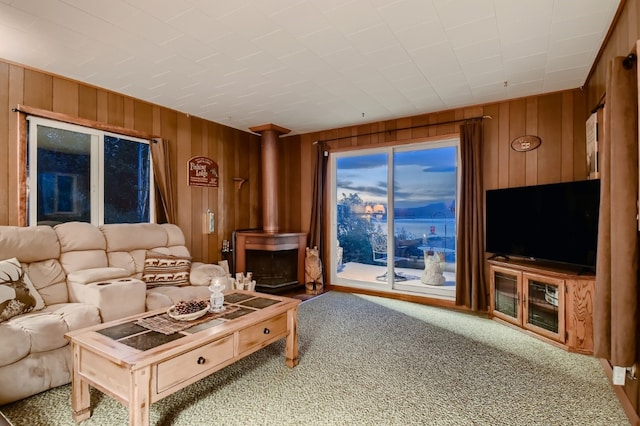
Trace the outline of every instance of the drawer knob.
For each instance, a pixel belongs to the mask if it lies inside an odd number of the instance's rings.
[[[263,331],[264,334],[270,334],[270,330],[267,328],[266,327]]]
[[[197,359],[197,364],[201,365],[205,363],[206,361],[206,359],[202,356]]]

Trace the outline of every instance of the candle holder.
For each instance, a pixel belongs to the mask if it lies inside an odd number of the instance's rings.
[[[210,312],[218,313],[226,310],[226,307],[224,305],[224,296],[223,291],[226,287],[227,277],[213,277],[210,284],[209,289],[211,291],[210,302]]]

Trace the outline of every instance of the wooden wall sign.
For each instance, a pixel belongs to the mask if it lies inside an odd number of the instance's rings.
[[[520,152],[524,152],[533,150],[538,148],[541,144],[541,140],[538,136],[530,135],[524,135],[526,136],[521,136],[514,139],[511,143],[511,148],[516,151]]]
[[[188,186],[218,187],[218,164],[211,159],[203,156],[196,156],[189,159],[187,163],[188,182]]]

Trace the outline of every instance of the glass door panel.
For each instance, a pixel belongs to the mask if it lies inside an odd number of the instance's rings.
[[[564,341],[564,280],[555,280],[545,277],[544,280],[532,275],[524,274],[523,279],[524,289],[526,293],[525,306],[524,326],[531,329],[535,329],[539,333],[560,341]]]
[[[494,281],[493,310],[505,316],[510,320],[519,323],[520,314],[519,301],[520,303],[519,290],[519,275],[501,272],[495,272],[492,277]]]
[[[345,155],[336,160],[335,174],[336,178],[336,231],[338,250],[342,253],[336,269],[339,278],[356,283],[360,282],[381,286],[387,284],[387,271],[390,260],[387,248],[387,208],[388,156],[386,151],[364,155]]]
[[[396,274],[395,287],[402,290],[413,292],[455,296],[456,226],[455,214],[457,187],[457,145],[439,146],[441,147],[395,150],[393,156],[393,225]]]

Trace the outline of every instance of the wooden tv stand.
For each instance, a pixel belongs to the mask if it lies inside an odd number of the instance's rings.
[[[593,312],[595,289],[595,274],[581,274],[578,270],[561,267],[554,265],[523,260],[488,260],[490,276],[490,315],[496,320],[516,326],[537,337],[570,351],[586,354],[593,354]]]

